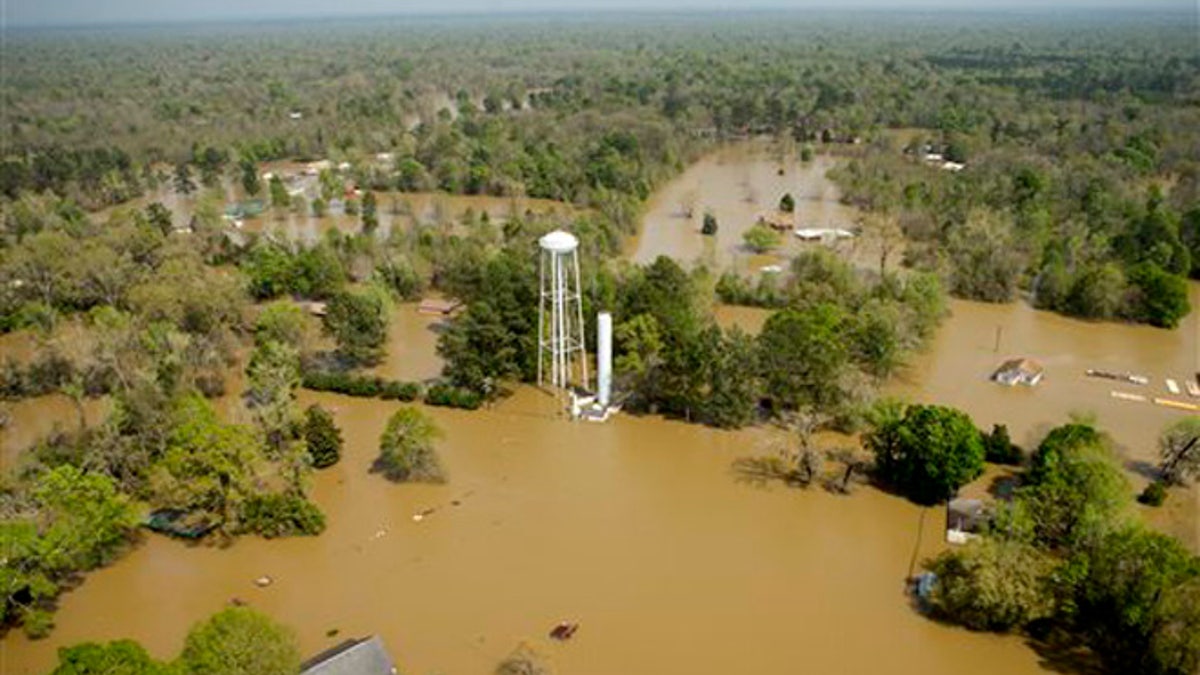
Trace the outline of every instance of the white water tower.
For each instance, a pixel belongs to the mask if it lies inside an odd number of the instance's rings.
[[[584,328],[578,257],[578,239],[568,232],[557,230],[540,237],[539,244],[541,249],[540,264],[538,383],[542,385],[548,375],[551,386],[568,389],[572,381],[584,388],[588,388],[588,375],[584,337]],[[548,357],[549,369],[544,365]],[[578,370],[578,380],[573,376]]]

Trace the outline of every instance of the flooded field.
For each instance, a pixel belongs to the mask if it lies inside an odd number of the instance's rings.
[[[393,309],[390,319],[385,359],[372,369],[372,373],[386,379],[423,382],[437,378],[441,374],[442,360],[435,355],[438,336],[446,325],[446,317],[423,315],[417,311],[418,303],[400,303]]]
[[[771,452],[781,440],[776,431],[764,428],[727,432],[649,417],[619,416],[607,424],[573,423],[560,418],[549,395],[527,386],[495,407],[474,412],[428,409],[446,435],[438,446],[451,480],[444,486],[394,485],[368,472],[386,419],[400,404],[302,392],[301,405],[316,401],[333,410],[347,440],[342,462],[314,477],[313,497],[327,515],[329,527],[320,537],[270,541],[244,537],[228,548],[192,546],[155,536],[63,597],[52,635],[34,643],[13,631],[0,642],[0,673],[16,675],[47,672],[58,647],[86,640],[135,638],[160,657],[176,655],[189,626],[237,598],[294,627],[307,655],[350,637],[380,634],[405,674],[486,674],[522,640],[549,656],[559,673],[577,675],[623,673],[882,673],[901,675],[1016,675],[1054,670],[1020,638],[973,633],[931,622],[910,609],[902,585],[916,563],[941,549],[942,514],[865,487],[848,497],[752,483],[732,468],[738,457]],[[1028,446],[1074,412],[1092,413],[1122,448],[1132,476],[1154,457],[1157,431],[1183,413],[1111,398],[1112,388],[1164,396],[1163,377],[1182,380],[1194,373],[1200,348],[1195,315],[1176,331],[1075,321],[1018,305],[993,305],[958,301],[928,352],[917,356],[888,393],[964,408],[982,426],[1007,422],[1015,440]],[[742,229],[785,188],[797,196],[800,223],[842,227],[855,219],[823,177],[828,158],[785,169],[761,148],[731,148],[699,163],[653,199],[642,237],[629,250],[640,261],[664,253],[737,265],[758,264],[739,251]],[[441,368],[434,351],[440,318],[422,316],[406,303],[395,308],[386,360],[374,372],[395,379],[427,379]],[[986,381],[996,364],[1010,356],[1029,356],[1045,364],[1045,380],[1038,388],[1004,388]],[[1194,492],[1176,494],[1155,521],[1197,546]],[[718,307],[718,321],[756,332],[769,313],[755,309]],[[1145,388],[1082,377],[1085,368],[1133,371],[1152,377]],[[703,186],[694,224],[673,213],[688,185]],[[705,205],[721,220],[721,234],[706,245],[696,229]],[[570,642],[553,642],[546,634],[560,619],[581,623]],[[52,413],[35,400],[21,418]],[[743,176],[755,186],[757,201],[744,201]],[[429,507],[437,510],[418,523],[411,516]],[[263,574],[274,580],[266,589],[253,584]],[[844,251],[869,261],[865,247]]]
[[[807,247],[826,245],[801,241],[790,231],[781,233],[782,245],[774,252],[759,255],[748,250],[743,243],[743,234],[755,225],[760,215],[776,214],[780,198],[787,192],[795,199],[794,228],[838,228],[854,231],[859,227],[859,212],[840,202],[836,186],[824,176],[835,164],[836,158],[818,154],[811,162],[801,162],[794,156],[783,157],[765,140],[729,145],[695,163],[651,198],[640,235],[629,242],[628,251],[635,262],[649,262],[660,255],[732,268],[745,275],[758,274],[764,266],[780,264]],[[868,235],[835,243],[834,248],[860,266],[878,266],[878,248]],[[707,237],[700,233],[704,212],[712,212],[719,224],[717,236]]]

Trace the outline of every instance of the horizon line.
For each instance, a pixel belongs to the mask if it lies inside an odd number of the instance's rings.
[[[818,13],[827,15],[864,13],[906,15],[917,15],[932,12],[942,14],[998,16],[1096,14],[1122,15],[1139,17],[1185,15],[1200,19],[1200,10],[1167,0],[1140,6],[1103,4],[1062,6],[1026,5],[967,7],[942,0],[908,6],[881,6],[867,1],[860,4],[818,5],[807,7],[782,7],[767,5],[732,7],[675,8],[593,7],[542,9],[513,9],[416,11],[324,13],[236,15],[197,17],[160,18],[144,20],[129,19],[78,21],[11,22],[6,13],[0,16],[0,30],[75,29],[96,29],[217,26],[235,24],[310,22],[337,20],[349,22],[376,19],[409,19],[426,20],[449,19],[523,18],[527,19],[637,16],[684,17]]]

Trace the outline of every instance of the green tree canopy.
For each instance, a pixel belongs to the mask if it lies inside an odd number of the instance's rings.
[[[919,504],[936,504],[949,498],[963,485],[978,477],[984,469],[984,448],[980,432],[965,413],[948,407],[933,405],[915,405],[907,407],[901,419],[890,419],[872,429],[865,438],[866,445],[875,455],[879,476]]]
[[[977,630],[1007,631],[1020,628],[1035,620],[1050,617],[1054,610],[1053,597],[1047,590],[1055,565],[1053,559],[1033,546],[1018,542],[999,540],[988,537],[963,547],[947,550],[926,565],[938,577],[929,601],[935,612],[944,618]]]
[[[167,666],[152,659],[141,645],[131,640],[117,640],[103,644],[90,642],[58,649],[58,665],[50,675],[168,675],[169,671]]]
[[[747,248],[755,253],[761,254],[766,253],[780,246],[782,242],[780,235],[768,226],[761,223],[757,223],[745,232],[743,236],[743,241]]]
[[[304,417],[303,432],[307,450],[311,458],[313,467],[319,469],[331,466],[339,461],[343,442],[341,433],[335,422],[331,413],[318,404],[313,404],[306,409]]]
[[[788,309],[772,315],[765,324],[758,338],[758,361],[767,394],[775,408],[791,410],[807,407],[830,411],[842,404],[846,396],[842,381],[848,368],[850,354],[843,334],[846,322],[844,312],[835,305],[820,304],[804,309]]]
[[[300,657],[295,637],[292,631],[276,623],[268,617],[248,607],[231,607],[192,627],[188,634],[178,664],[182,672],[191,675],[294,675],[299,671]]]
[[[1132,497],[1132,491],[1117,462],[1106,438],[1090,425],[1071,423],[1053,429],[1033,454],[1026,483],[1017,490],[1013,508],[1023,511],[1032,528],[1031,534],[1039,544],[1053,548],[1071,547],[1094,540],[1121,522],[1121,518]]]
[[[350,361],[359,364],[375,364],[382,358],[387,337],[388,319],[388,309],[386,301],[378,292],[369,291],[345,291],[337,293],[328,302],[326,315],[322,318],[325,331],[337,341],[339,354]]]

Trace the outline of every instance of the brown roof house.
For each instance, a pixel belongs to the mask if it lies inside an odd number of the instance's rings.
[[[994,382],[1009,386],[1020,384],[1028,386],[1036,386],[1042,380],[1044,373],[1044,368],[1039,362],[1028,358],[1015,358],[1006,361],[994,372],[991,378]]]

